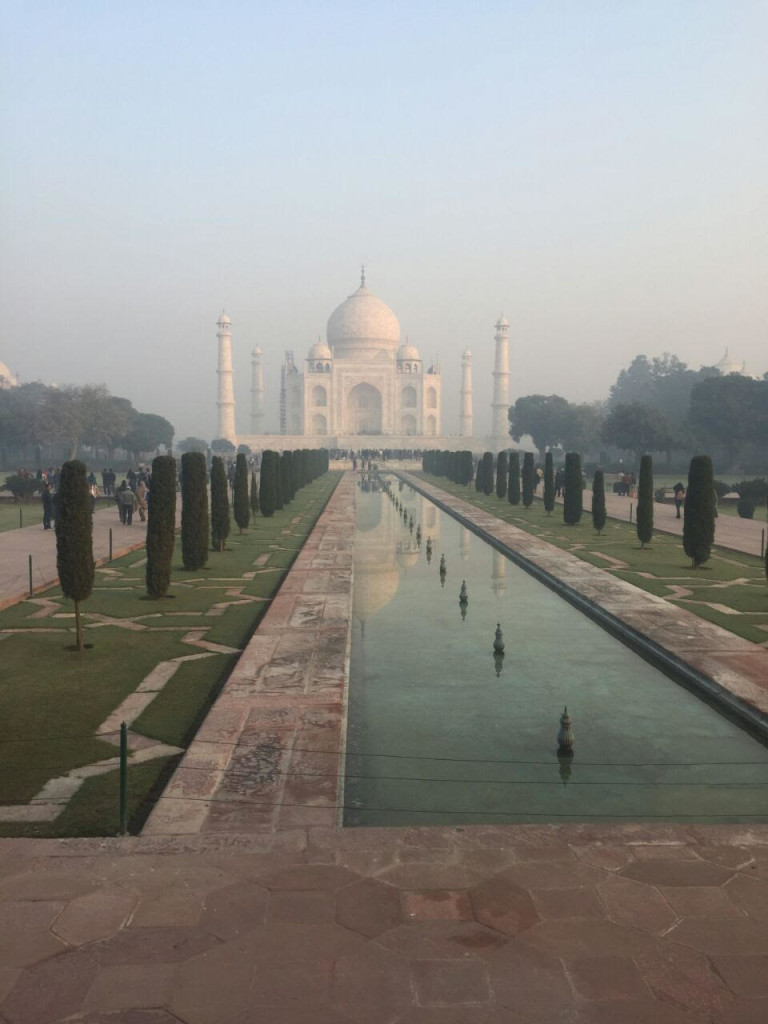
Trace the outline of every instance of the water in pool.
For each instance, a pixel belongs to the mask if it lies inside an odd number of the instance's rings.
[[[344,825],[409,825],[529,822],[667,820],[687,822],[755,822],[768,820],[768,749],[738,726],[655,669],[558,596],[411,489],[390,476],[391,490],[407,511],[405,519],[384,491],[358,492],[352,650],[344,802]],[[558,757],[557,733],[565,704],[574,724],[573,758]],[[503,660],[493,658],[495,624],[501,623],[506,648]],[[464,580],[470,600],[462,610],[458,597]]]

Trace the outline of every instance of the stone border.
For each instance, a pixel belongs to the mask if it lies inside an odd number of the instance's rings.
[[[351,634],[353,557],[356,481],[348,471],[341,478],[258,627],[145,824],[142,835],[154,837],[203,833],[253,834],[316,826],[335,827],[340,802]]]
[[[593,565],[466,502],[404,472],[392,471],[398,477],[575,607],[656,667],[741,724],[763,741],[768,741],[768,651],[716,625],[616,577]]]

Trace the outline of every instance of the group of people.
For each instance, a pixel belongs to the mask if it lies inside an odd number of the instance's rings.
[[[112,469],[105,469],[101,472],[103,492],[99,489],[96,476],[92,471],[87,478],[90,493],[91,513],[95,511],[96,501],[101,495],[114,499],[118,509],[120,522],[125,525],[132,525],[134,514],[138,512],[140,521],[145,522],[147,517],[151,479],[151,473],[147,467],[140,466],[138,470],[130,469],[118,487],[115,488],[117,477]],[[52,530],[56,515],[57,491],[60,471],[50,469],[46,471],[38,471],[37,478],[43,481],[41,496],[43,512],[43,530]]]
[[[134,513],[138,512],[140,521],[145,522],[147,514],[151,481],[151,475],[149,469],[141,466],[138,471],[130,469],[114,494],[121,523],[128,526],[132,525]]]

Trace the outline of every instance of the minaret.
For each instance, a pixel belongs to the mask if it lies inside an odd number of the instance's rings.
[[[462,369],[460,399],[460,419],[459,432],[460,436],[469,438],[473,437],[473,415],[472,392],[472,354],[470,349],[466,348],[462,355]]]
[[[505,450],[509,445],[509,422],[508,418],[509,400],[509,322],[503,315],[497,320],[495,340],[496,344],[492,412],[492,439],[499,450]]]
[[[219,342],[218,365],[218,437],[234,442],[236,437],[235,424],[235,408],[231,343],[231,321],[223,310],[217,324],[218,328],[217,337]]]
[[[261,360],[263,351],[257,347],[252,350],[252,374],[251,397],[251,434],[258,435],[263,434],[264,400],[263,372]]]

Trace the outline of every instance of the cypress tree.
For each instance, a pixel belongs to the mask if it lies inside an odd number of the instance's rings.
[[[207,564],[209,547],[208,543],[209,521],[206,459],[202,452],[187,452],[181,456],[181,493],[182,503],[181,526],[182,559],[185,570],[197,571]]]
[[[553,457],[551,452],[547,452],[545,455],[543,499],[546,512],[548,516],[554,508],[555,504],[554,472],[553,465]]]
[[[227,478],[223,458],[219,456],[213,456],[211,468],[211,537],[214,550],[223,551],[225,543],[230,531],[230,511]]]
[[[473,460],[471,451],[465,450],[462,454],[462,463],[463,467],[462,472],[462,483],[466,486],[472,483],[473,477]]]
[[[506,450],[499,453],[497,459],[496,482],[496,492],[497,498],[502,499],[506,498],[507,488],[507,474],[508,456]]]
[[[476,492],[482,492],[484,488],[483,479],[484,463],[482,458],[479,458],[476,469],[475,484]]]
[[[248,488],[248,470],[246,456],[243,452],[236,456],[236,461],[233,500],[233,514],[240,533],[249,526],[250,519],[250,512]]]
[[[85,465],[79,459],[63,463],[58,487],[55,526],[57,553],[57,570],[63,595],[74,601],[77,651],[84,650],[80,603],[91,595],[95,574],[95,567],[93,558],[91,500]]]
[[[275,510],[281,510],[284,506],[284,500],[282,484],[281,457],[279,453],[273,452],[272,471],[274,484],[275,498]]]
[[[252,471],[250,481],[250,506],[251,512],[254,517],[259,513],[260,509],[259,503],[258,486],[255,473]]]
[[[508,463],[508,500],[511,505],[519,505],[521,498],[520,473],[520,468],[519,453],[516,451],[510,453]]]
[[[152,463],[151,489],[149,494],[146,542],[147,559],[145,576],[147,593],[154,598],[166,597],[170,584],[172,562],[175,540],[176,502],[176,462],[172,456],[157,456]]]
[[[522,500],[523,506],[527,509],[532,505],[534,496],[534,478],[535,474],[534,459],[534,455],[530,452],[524,453],[522,472]]]
[[[639,473],[636,519],[636,531],[641,544],[641,549],[651,542],[653,534],[653,521],[654,517],[653,502],[653,474],[652,457],[649,453],[641,457]]]
[[[301,476],[301,462],[299,450],[294,450],[291,454],[292,480],[292,490],[294,494],[302,487],[304,482]]]
[[[293,457],[291,451],[287,450],[283,452],[281,459],[285,460],[286,466],[283,482],[285,490],[287,488],[288,502],[292,501],[295,496],[293,464]]]
[[[279,460],[279,465],[281,489],[281,493],[284,505],[288,504],[291,500],[292,494],[291,466],[286,457],[287,452],[283,452]]]
[[[606,525],[606,510],[604,476],[603,471],[598,469],[594,473],[592,492],[592,508],[591,512],[593,525],[599,536]]]
[[[564,485],[565,489],[564,500],[564,522],[568,525],[575,525],[580,522],[583,510],[582,491],[582,479],[581,458],[579,453],[572,452],[566,454],[565,462]]]
[[[259,502],[262,516],[267,517],[273,516],[276,506],[276,491],[274,462],[277,457],[276,453],[270,450],[265,450],[262,455],[260,475]]]
[[[485,452],[483,456],[483,492],[486,496],[492,494],[494,489],[494,465],[493,454],[490,452]]]
[[[684,551],[692,559],[692,568],[697,568],[709,559],[715,532],[715,514],[716,510],[712,462],[708,456],[701,455],[692,457],[689,470],[688,483],[684,504],[683,543]]]

